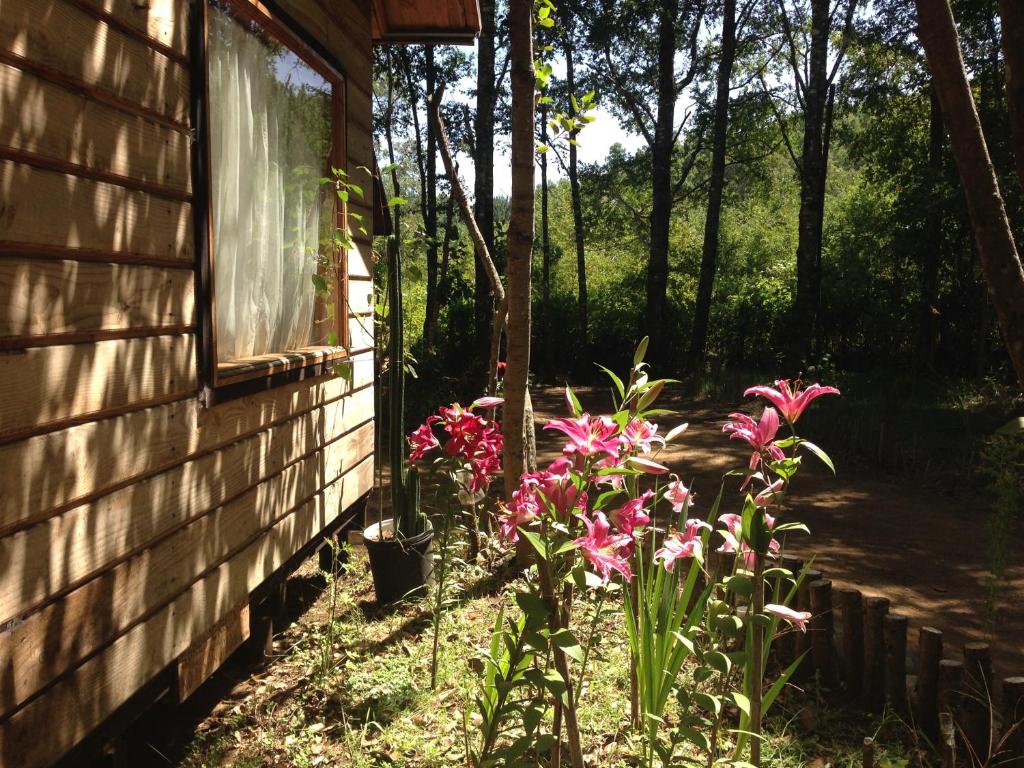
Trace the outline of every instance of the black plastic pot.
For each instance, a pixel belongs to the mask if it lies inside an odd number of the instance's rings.
[[[393,520],[389,518],[369,526],[363,530],[363,541],[367,550],[378,603],[383,605],[393,603],[404,598],[424,595],[432,576],[433,560],[431,546],[434,533],[428,521],[426,531],[416,536],[400,539],[393,537]],[[382,541],[381,530],[385,536]]]

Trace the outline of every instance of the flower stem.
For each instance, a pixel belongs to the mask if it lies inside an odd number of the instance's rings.
[[[764,672],[763,663],[764,629],[757,620],[764,610],[764,574],[765,554],[756,553],[754,568],[753,615],[749,617],[753,624],[753,636],[751,666],[751,682],[750,713],[752,738],[751,743],[751,762],[756,768],[760,768],[761,758],[762,706]]]

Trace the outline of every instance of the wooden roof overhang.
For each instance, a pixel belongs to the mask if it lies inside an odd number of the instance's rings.
[[[481,29],[481,17],[478,0],[373,0],[372,30],[374,43],[473,44]]]

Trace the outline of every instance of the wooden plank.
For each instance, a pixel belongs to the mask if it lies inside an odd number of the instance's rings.
[[[12,439],[27,432],[127,407],[143,407],[154,402],[183,398],[197,390],[194,336],[178,335],[27,349],[0,355],[0,438]],[[118,446],[110,446],[108,450],[118,450]]]
[[[106,12],[117,17],[125,24],[134,28],[156,41],[171,48],[184,56],[188,54],[188,0],[148,0],[144,5],[135,0],[85,0]]]
[[[0,726],[0,767],[14,768],[15,755],[18,768],[42,768],[75,745],[136,691],[188,648],[194,638],[205,632],[306,543],[372,487],[373,461],[367,459],[237,555],[196,583],[172,603],[125,634],[103,652],[91,658]]]
[[[113,28],[63,0],[4,0],[3,11],[0,15],[0,49],[75,78],[127,101],[135,103],[187,125],[189,114],[189,74],[186,68],[143,43]]]
[[[374,337],[373,316],[367,317],[352,317],[349,321],[349,329],[350,349],[355,350],[359,350],[372,349],[374,345]]]
[[[194,642],[190,647],[178,660],[176,665],[177,689],[177,698],[179,703],[190,697],[227,659],[250,635],[249,606],[246,601],[239,609],[230,611],[202,638]]]
[[[232,401],[206,410],[193,398],[80,425],[0,447],[0,531],[0,535],[49,517],[57,511],[169,468],[317,408],[330,404],[356,389],[362,388],[339,408],[372,416],[373,404],[373,355],[356,357],[352,382],[339,377],[298,383]],[[66,471],[52,472],[51,467],[63,467]]]
[[[193,259],[192,208],[188,203],[163,199],[116,185],[31,167],[23,163],[0,160],[0,188],[5,192],[0,201],[0,241],[65,248],[81,248],[146,255],[191,263]]]
[[[372,249],[368,244],[356,241],[356,247],[349,251],[348,274],[350,279],[367,281],[371,279],[373,274],[372,267],[373,262]]]
[[[100,330],[175,327],[194,323],[194,275],[186,271],[124,265],[0,258],[0,336],[38,336]]]
[[[18,104],[19,108],[0,121],[0,144],[15,149],[69,162],[86,168],[163,186],[184,193],[190,192],[190,151],[188,137],[181,132],[94,101],[9,65],[0,63],[0,100],[8,104]]]
[[[366,409],[351,409],[343,399],[337,406],[318,410],[204,456],[70,510],[0,540],[0,561],[6,565],[0,573],[0,624],[24,614],[145,547],[157,539],[229,501],[308,455],[315,455],[325,443],[325,435],[337,435],[367,419]]]
[[[347,302],[347,308],[350,316],[355,316],[364,317],[373,313],[374,309],[374,288],[372,282],[360,281],[353,281],[349,283],[349,288]]]
[[[321,451],[291,466],[249,491],[188,525],[21,621],[8,622],[9,630],[0,634],[0,669],[7,683],[0,692],[0,717],[27,698],[143,618],[172,600],[195,580],[247,545],[291,511],[373,454],[374,441],[372,421],[332,442]]]

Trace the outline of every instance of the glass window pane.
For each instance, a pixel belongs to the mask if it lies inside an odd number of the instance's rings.
[[[298,348],[323,341],[328,329],[315,323],[315,290],[312,278],[318,267],[319,244],[324,231],[332,225],[330,207],[320,181],[330,169],[332,85],[295,54],[256,25],[232,15],[229,6],[215,0],[210,3],[208,48],[209,66],[209,107],[212,197],[215,322],[218,362]]]

